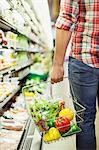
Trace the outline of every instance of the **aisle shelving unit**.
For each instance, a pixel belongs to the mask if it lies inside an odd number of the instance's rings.
[[[19,81],[21,81],[26,77],[28,77],[26,76],[30,73],[28,72],[25,74],[23,75],[25,76],[19,77]]]
[[[26,61],[21,64],[18,65],[18,66],[10,68],[5,69],[1,71],[0,70],[0,75],[2,79],[5,75],[9,74],[7,75],[11,76],[13,76],[11,75],[22,70],[23,69],[24,69],[32,65],[33,63],[32,59],[31,61],[27,61],[26,63]],[[4,102],[0,102],[0,111],[2,111],[2,109],[13,97],[13,96],[17,94],[17,93],[21,88],[21,86],[19,85],[15,88],[17,89],[14,89],[12,93],[7,97],[2,101]],[[24,73],[24,76],[18,77],[18,81],[21,82],[29,73],[28,71],[25,75]]]
[[[24,62],[23,60],[22,64],[20,64],[16,67],[15,68],[15,72],[23,69],[33,64],[33,61],[31,59],[30,61],[26,61]]]
[[[6,69],[4,69],[0,71],[0,75],[2,75],[9,74],[10,72],[10,74],[21,70],[27,67],[28,67],[33,64],[33,63],[32,59],[31,61],[27,61],[26,63],[26,61],[18,64],[18,65],[10,68],[10,67]]]
[[[53,50],[49,48],[49,44],[47,45],[47,38],[46,33],[48,32],[45,32],[44,25],[42,25],[41,21],[38,16],[38,15],[33,6],[32,0],[19,0],[21,5],[20,7],[15,8],[15,4],[14,6],[13,1],[8,0],[4,0],[9,4],[10,8],[10,11],[15,10],[19,11],[24,19],[25,19],[25,26],[27,23],[29,27],[30,25],[31,31],[30,33],[25,32],[25,30],[21,30],[17,25],[9,21],[9,19],[1,13],[0,16],[0,29],[1,29],[5,32],[9,31],[21,36],[27,39],[28,43],[31,43],[35,45],[37,45],[43,50],[37,49],[30,47],[18,47],[16,44],[16,48],[12,47],[8,47],[1,45],[0,46],[0,51],[2,48],[2,52],[4,48],[4,50],[12,50],[16,53],[19,53],[26,52],[26,54],[31,53],[45,53],[45,51],[46,49],[51,50]],[[33,140],[33,136],[35,128],[31,122],[31,121],[30,117],[26,122],[26,124],[23,130],[20,141],[18,145],[17,150],[29,150],[31,149],[31,145]],[[30,59],[20,62],[22,63],[17,63],[17,65],[15,66],[9,67],[2,70],[0,70],[0,78],[3,82],[3,78],[7,76],[10,78],[11,77],[15,77],[16,75],[17,74],[23,71],[25,71],[25,69],[27,69],[35,62],[29,58]],[[28,70],[25,74],[19,77],[18,78],[19,84],[8,97],[5,98],[0,104],[0,111],[2,111],[5,106],[6,106],[8,102],[12,100],[15,95],[20,91],[22,87],[21,83],[25,77],[29,74]],[[24,12],[27,14],[28,19],[27,18],[26,19],[24,14],[22,14]],[[21,6],[22,7],[24,11],[22,13],[20,12],[21,10]],[[29,6],[31,7],[27,7],[27,3]],[[43,21],[43,18],[42,19]],[[29,22],[28,20],[29,19]],[[50,24],[49,25],[50,27]]]
[[[19,34],[27,38],[28,40],[28,41],[37,43],[39,46],[43,46],[44,48],[44,46],[41,42],[37,37],[35,34],[32,36],[24,34],[23,32],[18,29],[13,25],[11,24],[1,17],[0,18],[0,28],[8,31],[12,31],[14,33]]]
[[[3,100],[4,101],[0,103],[0,112],[2,109],[13,97],[20,89],[22,87],[18,86],[17,85],[16,89],[14,89],[12,93],[7,97]]]
[[[4,18],[0,15],[0,28],[4,30],[5,31],[10,31],[16,34],[18,34],[26,38],[28,38],[26,39],[30,42],[33,42],[39,45],[40,46],[44,47],[43,42],[40,41],[42,40],[39,40],[37,33],[36,33],[32,30],[33,33],[31,34],[33,34],[32,37],[29,35],[24,33],[14,25],[10,23]],[[32,65],[33,63],[33,61],[31,60],[27,60],[29,61],[23,61],[23,62],[18,64],[15,66],[6,68],[2,70],[0,70],[0,76],[2,79],[5,75],[9,74],[10,75],[20,71]],[[7,102],[11,100],[16,93],[18,92],[21,87],[19,85],[13,92],[13,93],[8,96],[1,104],[0,102],[0,108],[1,110],[3,106],[7,104]],[[35,49],[30,48],[19,48],[13,49],[15,48],[9,48],[12,49],[16,52],[34,52],[32,53],[38,52],[33,50]],[[7,1],[10,5],[13,10],[14,8],[14,7],[11,1],[7,0]],[[23,80],[28,74],[28,73],[23,76],[19,78],[19,81]],[[0,49],[9,49],[8,47],[0,46]],[[40,22],[37,21],[39,20],[35,21],[40,25]],[[26,9],[25,11],[27,11]],[[24,8],[24,5],[23,6]]]
[[[28,47],[19,47],[15,48],[11,47],[13,48],[9,48],[6,46],[0,46],[0,49],[11,49],[15,51],[16,52],[22,52],[35,53],[39,53],[37,52],[41,53],[45,51],[41,51],[34,48]]]

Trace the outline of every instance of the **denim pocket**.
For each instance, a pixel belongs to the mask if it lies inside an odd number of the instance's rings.
[[[73,80],[72,81],[77,83],[80,84],[84,85],[87,84],[89,85],[89,83],[92,84],[97,82],[95,82],[97,79],[94,73],[94,69],[90,67],[85,64],[82,63],[82,62],[75,59],[73,59],[71,58],[68,65],[68,73],[69,79]]]

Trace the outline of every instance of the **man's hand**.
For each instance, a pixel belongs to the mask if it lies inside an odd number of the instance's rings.
[[[53,66],[51,74],[51,83],[53,84],[58,82],[63,81],[64,74],[64,70],[63,65],[56,64],[54,65]]]

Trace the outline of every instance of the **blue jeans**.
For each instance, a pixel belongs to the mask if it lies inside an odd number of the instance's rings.
[[[84,120],[84,122],[80,125],[82,129],[82,132],[77,135],[77,149],[80,150],[96,150],[96,141],[95,130],[95,126],[94,121],[95,123],[96,109],[96,100],[97,94],[99,97],[99,69],[90,67],[80,61],[77,60],[73,58],[70,58],[69,61],[68,67],[69,79],[71,92],[72,96],[76,98],[78,102],[84,106],[85,106],[86,109],[83,116]]]

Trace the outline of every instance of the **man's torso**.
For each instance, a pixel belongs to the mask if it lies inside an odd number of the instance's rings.
[[[78,21],[76,25],[75,30],[72,37],[72,48],[70,56],[71,56],[79,60],[83,60],[82,61],[90,66],[94,67],[99,68],[99,0],[79,0],[79,14]]]

